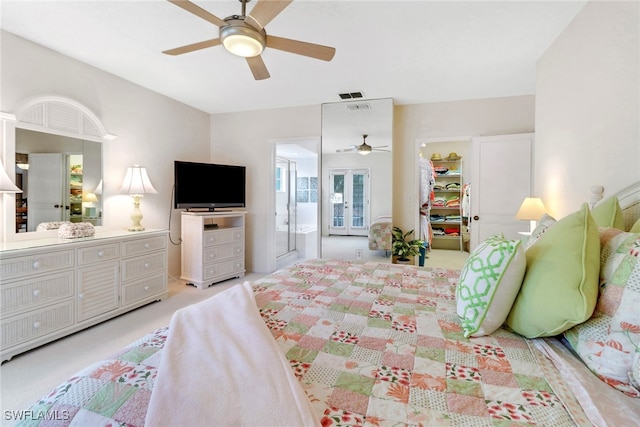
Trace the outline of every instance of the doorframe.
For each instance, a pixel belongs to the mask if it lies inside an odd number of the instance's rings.
[[[269,216],[272,220],[266,231],[267,245],[266,252],[268,273],[276,270],[277,261],[276,250],[275,215],[275,200],[276,196],[275,191],[275,168],[276,162],[277,146],[281,144],[303,144],[306,146],[313,146],[317,155],[318,185],[318,189],[319,195],[322,194],[321,176],[322,172],[321,165],[321,137],[317,136],[309,137],[287,138],[275,138],[267,140],[270,146],[269,167],[269,178],[266,184],[265,191],[269,194],[267,206],[267,211]],[[321,210],[322,204],[319,196],[317,213],[317,229],[320,230]],[[317,252],[319,258],[321,248],[319,242]],[[318,238],[318,242],[322,240]]]
[[[421,150],[429,144],[437,143],[458,142],[466,142],[471,144],[473,137],[469,136],[457,136],[453,137],[422,137],[416,138],[414,168],[414,189],[413,193],[415,196],[415,200],[411,198],[412,202],[418,205],[420,200],[420,163],[419,158]],[[412,209],[414,213],[414,228],[412,228],[418,232],[415,235],[421,231],[420,216],[420,211],[416,205],[416,209]],[[463,180],[465,177],[463,174]]]

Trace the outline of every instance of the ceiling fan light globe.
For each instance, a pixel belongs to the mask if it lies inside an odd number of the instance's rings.
[[[364,156],[365,156],[371,153],[371,151],[359,151],[359,154],[363,155]]]
[[[266,44],[266,38],[264,33],[241,21],[236,22],[232,22],[228,25],[220,29],[220,39],[226,50],[235,55],[243,57],[254,57],[261,54]]]

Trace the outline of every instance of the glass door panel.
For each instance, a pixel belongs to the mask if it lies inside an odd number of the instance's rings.
[[[336,235],[359,235],[366,236],[368,232],[369,214],[369,198],[368,171],[364,169],[330,169],[330,186],[331,190],[330,199],[330,215],[331,221],[329,229],[329,234]]]

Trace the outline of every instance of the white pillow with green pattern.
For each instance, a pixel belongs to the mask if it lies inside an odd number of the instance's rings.
[[[456,290],[457,313],[460,318],[465,337],[487,335],[498,329],[505,321],[511,309],[522,283],[526,268],[526,260],[525,253],[520,240],[506,240],[501,234],[489,238],[479,245],[470,255],[462,270]]]

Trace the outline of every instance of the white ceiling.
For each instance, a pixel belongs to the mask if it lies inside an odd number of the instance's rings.
[[[533,94],[535,89],[535,63],[587,1],[337,1],[295,0],[266,27],[268,34],[336,47],[336,55],[330,63],[271,49],[262,54],[271,75],[270,79],[255,82],[244,59],[229,54],[220,46],[173,57],[162,54],[163,50],[217,37],[218,28],[164,0],[58,1],[0,0],[0,27],[8,31],[209,113],[221,113],[309,105],[340,101],[338,93],[362,91],[366,98],[394,98],[396,105]],[[197,4],[221,18],[241,12],[239,0],[196,1]]]

